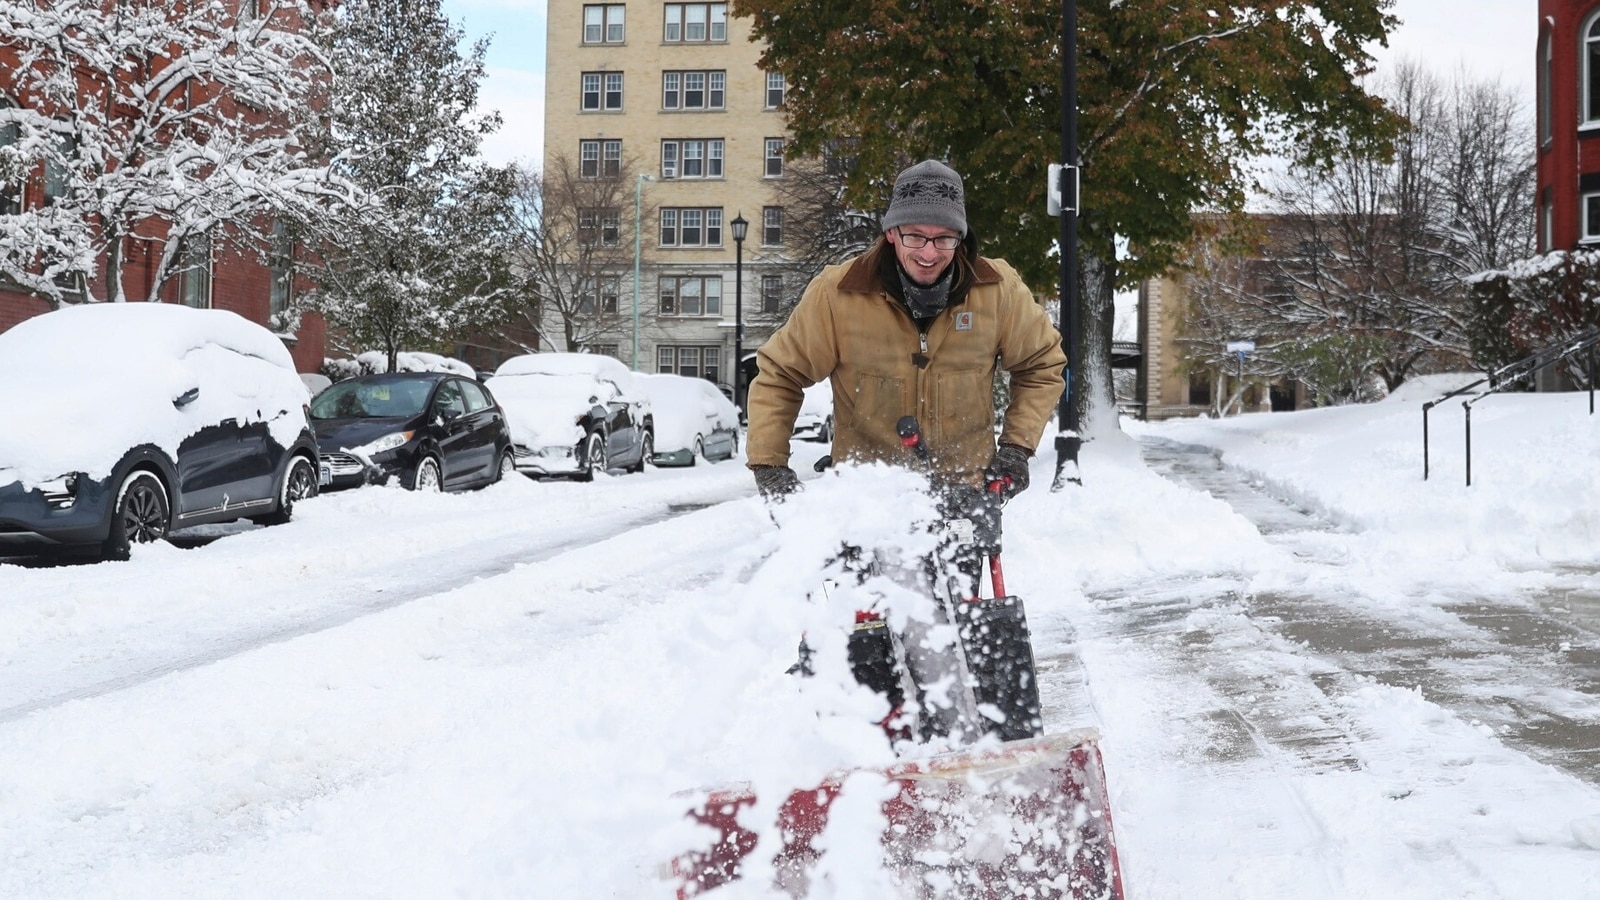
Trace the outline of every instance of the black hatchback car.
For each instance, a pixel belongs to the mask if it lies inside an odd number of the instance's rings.
[[[321,452],[321,481],[326,488],[333,489],[398,480],[406,488],[428,490],[463,490],[488,485],[516,472],[505,416],[489,390],[475,380],[448,373],[412,372],[360,376],[331,385],[311,401],[311,418]]]
[[[93,548],[106,558],[127,559],[132,544],[160,540],[177,528],[247,519],[268,525],[289,521],[296,503],[317,491],[317,451],[305,411],[308,395],[280,338],[231,312],[160,303],[88,303],[36,316],[0,335],[0,408],[6,411],[6,426],[0,429],[0,552],[54,545]]]

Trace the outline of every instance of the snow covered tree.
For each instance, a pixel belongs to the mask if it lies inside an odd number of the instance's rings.
[[[516,320],[539,335],[542,345],[574,352],[604,344],[620,345],[631,340],[632,317],[621,315],[632,308],[619,299],[625,289],[631,293],[634,240],[635,163],[632,159],[596,157],[575,162],[565,155],[557,155],[546,172],[519,171],[513,218],[517,278],[510,309]],[[643,297],[653,297],[654,290],[640,291]]]
[[[274,217],[317,219],[329,205],[351,200],[350,186],[334,174],[328,162],[305,153],[306,128],[316,114],[317,88],[329,75],[316,38],[321,13],[301,0],[171,2],[167,0],[0,0],[0,179],[16,188],[24,178],[42,177],[45,204],[31,208],[13,202],[0,216],[0,276],[54,303],[86,292],[108,301],[155,299],[167,282],[195,263],[194,244],[227,242],[261,259],[270,251]],[[130,262],[154,259],[149,296],[129,296],[123,270]]]
[[[1395,127],[1392,117],[1358,80],[1371,66],[1367,49],[1397,24],[1386,0],[1249,0],[1228,4],[1172,3],[1165,0],[1084,0],[1078,3],[1079,144],[1084,176],[1080,223],[1083,330],[1079,337],[1083,366],[1073,376],[1072,395],[1087,429],[1116,426],[1110,360],[1114,288],[1166,270],[1183,252],[1194,233],[1193,211],[1240,209],[1252,184],[1248,160],[1269,150],[1323,158],[1348,139],[1382,139]],[[816,153],[829,139],[854,138],[858,165],[850,180],[853,201],[861,208],[878,207],[896,170],[908,162],[929,156],[949,159],[966,178],[969,222],[993,253],[1009,258],[1037,290],[1054,286],[1056,264],[1051,257],[1059,225],[1045,214],[1045,167],[1060,155],[1060,0],[884,0],[868,5],[804,0],[734,0],[735,14],[752,17],[755,36],[767,44],[761,64],[787,76],[786,110],[797,153]],[[1119,260],[1115,242],[1125,237],[1132,255]]]
[[[392,369],[400,349],[426,349],[446,343],[452,336],[483,330],[502,318],[510,280],[511,198],[517,184],[513,170],[488,167],[475,159],[482,138],[499,126],[499,116],[475,111],[486,43],[480,41],[461,53],[462,33],[442,14],[438,0],[348,0],[337,5],[329,55],[334,69],[328,142],[345,161],[340,170],[369,193],[372,203],[346,219],[311,226],[321,234],[320,288],[307,299],[355,349],[383,349]]]

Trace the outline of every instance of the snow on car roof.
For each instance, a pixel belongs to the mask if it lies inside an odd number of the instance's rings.
[[[271,421],[274,438],[287,446],[304,425],[302,408],[309,396],[282,341],[263,327],[225,310],[200,310],[171,303],[86,303],[35,316],[0,334],[0,406],[9,422],[0,432],[0,485],[17,479],[32,485],[75,471],[102,478],[131,447],[150,443],[173,455],[182,440],[206,425],[231,417]],[[193,388],[200,389],[197,397],[179,410],[173,400]]]
[[[495,372],[495,376],[534,374],[559,375],[582,374],[602,374],[625,386],[631,378],[631,372],[625,365],[613,357],[599,354],[552,352],[518,356],[505,361]]]

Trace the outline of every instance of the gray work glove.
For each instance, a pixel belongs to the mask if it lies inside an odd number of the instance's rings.
[[[1014,444],[1002,443],[998,447],[985,470],[986,479],[990,482],[1000,482],[1004,495],[1009,498],[1028,488],[1030,476],[1029,465],[1030,451]]]
[[[796,474],[789,466],[758,465],[751,467],[758,489],[765,499],[779,501],[799,489],[799,482]]]

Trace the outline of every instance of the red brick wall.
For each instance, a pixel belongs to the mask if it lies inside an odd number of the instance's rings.
[[[1541,244],[1546,249],[1571,249],[1579,244],[1581,223],[1580,182],[1584,174],[1600,173],[1600,128],[1578,129],[1581,118],[1579,85],[1584,36],[1580,33],[1590,14],[1600,8],[1600,0],[1540,0],[1538,12],[1540,19],[1539,42],[1535,48],[1535,66],[1543,66],[1544,40],[1549,39],[1550,63],[1548,86],[1540,79],[1541,90],[1548,89],[1549,140],[1539,139],[1536,204],[1548,196],[1551,202],[1550,234],[1543,237]]]

